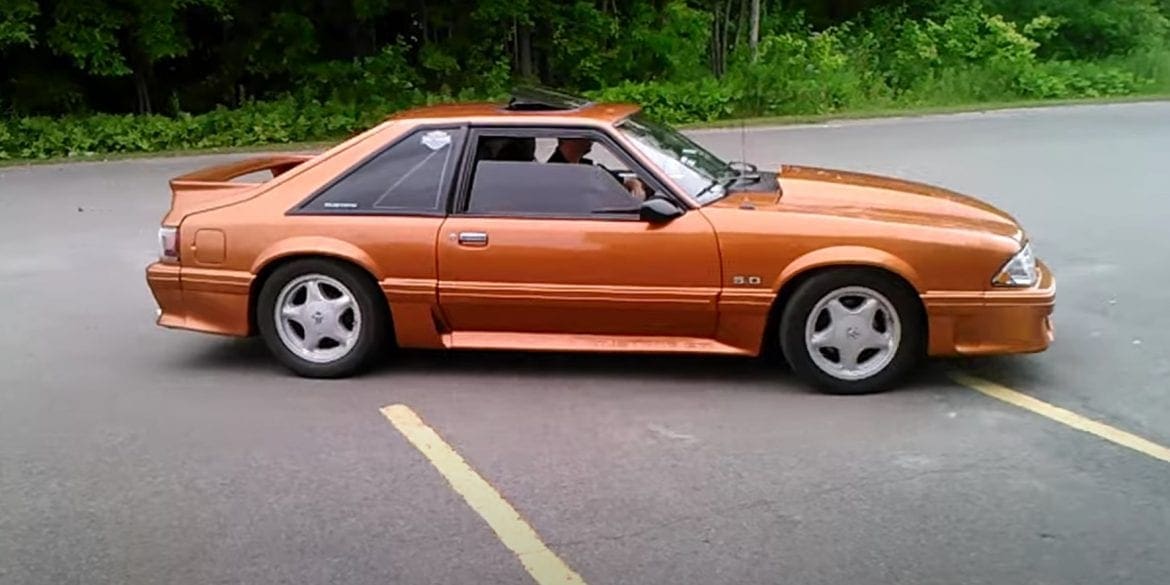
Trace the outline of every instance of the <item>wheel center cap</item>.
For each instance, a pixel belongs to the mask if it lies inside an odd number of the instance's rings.
[[[309,318],[317,325],[321,325],[327,317],[328,313],[327,309],[319,304],[315,304],[309,307]]]
[[[846,336],[853,340],[859,339],[861,333],[859,329],[855,327],[848,327],[846,330]]]

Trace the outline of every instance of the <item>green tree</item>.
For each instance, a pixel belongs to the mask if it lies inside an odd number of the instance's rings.
[[[52,8],[53,24],[48,34],[48,44],[55,53],[71,58],[81,70],[99,77],[133,76],[137,108],[140,113],[152,113],[150,85],[154,66],[161,60],[185,56],[191,45],[185,30],[183,17],[188,10],[200,7],[211,8],[222,14],[226,7],[223,0],[60,0]]]

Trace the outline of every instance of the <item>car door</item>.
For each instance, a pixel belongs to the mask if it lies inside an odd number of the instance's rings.
[[[541,162],[537,160],[472,159],[465,169],[455,209],[441,227],[437,247],[440,308],[448,326],[455,332],[497,332],[582,334],[625,336],[713,337],[716,326],[716,303],[721,279],[719,255],[712,225],[695,209],[664,223],[641,220],[636,210],[639,203],[609,171],[597,165]],[[577,132],[595,142],[664,197],[671,196],[610,139],[599,131]],[[537,129],[473,130],[471,140],[483,141],[502,134],[515,138],[548,137],[551,131]],[[469,152],[484,151],[473,144]]]

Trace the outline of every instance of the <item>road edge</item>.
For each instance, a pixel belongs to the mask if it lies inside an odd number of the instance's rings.
[[[681,124],[674,126],[683,131],[715,131],[745,128],[760,129],[844,123],[863,123],[869,121],[907,119],[943,118],[972,114],[1104,106],[1170,102],[1170,93],[1164,94],[1059,100],[1041,100],[976,104],[964,106],[944,106],[802,115],[753,117]],[[113,153],[39,159],[0,159],[0,169],[25,167],[114,162],[138,160],[145,161],[191,157],[259,153],[290,152],[312,152],[326,149],[342,142],[345,137],[332,141],[316,141],[264,144],[234,147],[222,147],[168,151]]]

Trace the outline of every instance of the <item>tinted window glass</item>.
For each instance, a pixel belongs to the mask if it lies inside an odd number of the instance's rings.
[[[477,164],[472,182],[468,206],[468,213],[481,214],[578,216],[601,214],[612,218],[614,210],[627,210],[635,216],[640,202],[628,193],[619,181],[603,168],[584,164],[555,164],[534,162],[482,161]]]
[[[462,138],[462,131],[456,128],[418,130],[371,159],[327,189],[303,208],[310,211],[434,212],[440,209]]]

